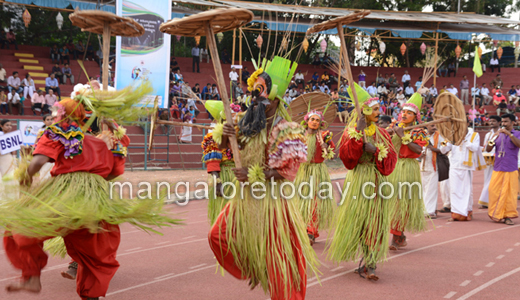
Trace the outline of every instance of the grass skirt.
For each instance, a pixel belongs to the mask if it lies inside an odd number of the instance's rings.
[[[302,219],[294,197],[286,200],[281,198],[280,187],[284,181],[278,180],[273,191],[270,182],[266,182],[265,197],[261,199],[254,199],[249,188],[244,188],[244,200],[237,196],[230,201],[230,210],[226,220],[227,224],[226,236],[229,249],[233,256],[236,264],[246,279],[251,277],[254,283],[259,283],[266,293],[271,289],[271,294],[288,295],[292,292],[289,289],[291,281],[293,287],[300,287],[302,274],[299,274],[298,264],[296,257],[304,256],[308,267],[312,272],[316,273],[317,259],[316,254],[309,243],[305,224]],[[275,275],[279,276],[278,280],[284,283],[285,291],[273,291],[273,287],[269,287],[269,280],[268,269],[281,270]],[[293,231],[302,251],[297,253],[293,249],[293,239],[290,232]],[[285,189],[284,195],[291,195],[291,188]],[[240,192],[240,184],[236,182],[238,196]],[[257,196],[264,193],[256,192]]]
[[[368,266],[374,267],[376,263],[386,259],[390,232],[391,212],[391,202],[380,197],[378,190],[382,183],[388,182],[387,177],[380,174],[373,163],[359,163],[352,171],[348,171],[346,176],[342,202],[336,212],[333,223],[334,235],[328,246],[328,258],[336,262],[353,261],[363,256]],[[381,189],[383,195],[389,195],[391,188],[385,185]],[[368,199],[363,196],[363,188],[367,196],[377,193],[373,199]],[[362,186],[368,182],[374,183],[376,187],[368,185],[364,187]]]
[[[389,175],[389,179],[394,186],[394,196],[391,200],[393,204],[393,212],[392,229],[400,231],[421,232],[426,230],[425,209],[422,192],[422,184],[419,164],[416,159],[408,158],[399,158],[394,171]],[[402,185],[405,183],[415,184],[411,190],[411,195],[407,185]],[[399,194],[401,188],[401,197]],[[400,188],[399,183],[403,186]]]
[[[327,185],[321,183],[328,183],[332,186],[328,169],[325,163],[301,163],[298,172],[294,181],[294,184],[297,190],[296,195],[296,201],[305,224],[309,224],[312,220],[313,214],[314,213],[318,216],[317,223],[320,229],[328,229],[332,222],[334,202],[333,195],[329,195],[329,193],[323,193],[319,194],[320,189],[324,190],[328,188]],[[311,194],[309,188],[310,178],[312,178],[313,188]],[[298,192],[302,183],[307,183],[301,190],[301,194]],[[325,196],[331,196],[323,199],[317,196]],[[307,194],[311,196],[308,198],[302,198],[301,196],[307,197]]]
[[[118,189],[113,188],[115,197],[110,198],[110,183],[98,175],[82,172],[74,172],[53,177],[37,185],[30,188],[28,192],[22,192],[20,199],[12,199],[0,204],[0,226],[5,228],[14,233],[30,237],[48,237],[63,236],[72,231],[87,228],[92,234],[104,230],[100,222],[103,221],[109,224],[118,225],[127,222],[146,231],[151,231],[157,233],[152,227],[179,224],[181,220],[171,219],[163,209],[163,199],[121,199],[116,196]]]
[[[208,216],[210,224],[214,224],[218,216],[226,204],[227,204],[228,200],[223,197],[215,196],[213,185],[214,184],[210,184],[209,194],[208,209]],[[222,183],[228,182],[232,182],[235,178],[234,172],[231,170],[236,167],[233,161],[227,161],[221,164],[220,178]],[[224,195],[231,195],[232,187],[228,185],[224,189]],[[210,181],[211,183],[213,179],[212,175],[209,175]]]

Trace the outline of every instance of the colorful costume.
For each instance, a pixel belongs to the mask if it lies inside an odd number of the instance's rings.
[[[318,192],[325,187],[327,183],[332,186],[328,169],[324,161],[333,158],[335,146],[332,140],[332,132],[319,130],[325,126],[323,120],[323,113],[316,111],[311,111],[306,116],[302,123],[306,124],[310,116],[319,116],[321,125],[317,133],[311,135],[308,131],[306,135],[307,143],[307,162],[301,163],[294,182],[295,187],[299,190],[302,186],[302,192],[295,195],[304,221],[307,225],[307,232],[312,244],[319,235],[318,228],[327,229],[332,221],[334,202],[333,196],[327,192],[327,198],[322,198],[318,199]],[[326,144],[325,148],[321,148],[323,143]],[[318,138],[317,134],[321,135]]]
[[[232,170],[235,166],[231,148],[222,149],[218,148],[222,138],[223,123],[218,123],[213,131],[205,135],[201,145],[203,149],[203,156],[202,160],[206,165],[208,176],[209,188],[208,217],[211,225],[213,224],[224,207],[228,200],[222,196],[218,196],[215,190],[218,183],[234,182],[235,176]],[[206,108],[215,119],[222,120],[221,113],[223,109],[222,102],[218,101],[208,100],[205,104]],[[231,186],[226,185],[223,191],[223,195],[231,196],[232,190]]]
[[[128,222],[145,230],[155,231],[150,227],[173,224],[179,222],[168,217],[162,209],[162,200],[152,199],[129,200],[111,196],[111,187],[107,179],[117,177],[123,173],[127,146],[130,141],[122,129],[96,137],[85,134],[80,126],[85,118],[85,111],[81,100],[66,99],[55,104],[56,123],[46,128],[44,133],[38,141],[33,154],[33,161],[42,156],[56,163],[51,172],[52,177],[38,185],[30,187],[27,194],[22,195],[21,199],[12,199],[0,208],[0,225],[8,230],[4,238],[6,254],[15,267],[22,270],[23,282],[28,282],[40,276],[41,270],[47,263],[47,255],[43,250],[44,240],[59,236],[63,237],[68,255],[78,264],[77,283],[77,291],[82,299],[104,297],[111,279],[120,266],[115,257],[120,240],[119,224]],[[130,113],[131,108],[120,108],[119,114]],[[90,95],[82,94],[90,100],[94,99]],[[100,110],[100,116],[105,117],[104,113]],[[105,105],[98,103],[97,108]],[[137,92],[132,96],[141,94]]]
[[[236,192],[235,197],[226,205],[209,232],[209,243],[220,265],[237,279],[249,279],[252,287],[260,284],[264,290],[270,292],[271,299],[304,299],[306,290],[306,277],[307,265],[315,272],[316,259],[315,254],[308,242],[305,227],[293,195],[289,199],[282,197],[291,195],[290,189],[280,187],[284,182],[294,180],[296,173],[301,162],[305,162],[307,155],[305,141],[304,130],[300,125],[288,121],[289,117],[281,99],[298,64],[291,65],[290,61],[276,56],[265,68],[258,69],[247,81],[256,99],[255,104],[251,104],[238,125],[239,131],[237,138],[242,145],[240,156],[242,164],[249,167],[248,183],[235,183]],[[277,98],[279,101],[271,128],[266,127],[265,107],[262,103]],[[271,186],[271,180],[266,180],[264,170],[267,166],[267,172],[277,171],[284,179],[274,179],[275,186]],[[260,184],[265,184],[265,193],[252,190],[258,189]],[[253,114],[258,114],[261,118],[255,118]]]
[[[395,250],[399,247],[406,246],[406,238],[403,233],[405,230],[415,232],[425,231],[426,227],[426,222],[424,216],[425,209],[422,197],[422,186],[420,168],[417,159],[421,153],[416,153],[409,149],[408,144],[412,142],[424,148],[428,142],[427,131],[423,128],[412,129],[405,132],[403,139],[396,134],[392,135],[392,142],[399,157],[394,172],[388,177],[394,186],[394,194],[392,198],[395,210],[393,216],[391,233],[394,235],[391,248]],[[393,124],[393,127],[398,126],[403,128],[408,126],[417,124],[420,119],[420,112],[419,110],[422,105],[422,98],[420,94],[416,93],[403,105],[403,110],[409,110],[415,113],[417,119],[411,124],[405,124],[401,122]]]
[[[495,158],[494,169],[489,186],[489,199],[488,214],[491,219],[496,222],[500,222],[508,218],[510,219],[518,217],[517,204],[518,182],[518,172],[517,168],[519,148],[511,141],[511,137],[506,134],[501,133],[495,142]],[[516,138],[520,138],[520,131],[512,130],[511,132]]]
[[[348,171],[345,179],[342,198],[333,222],[334,235],[330,242],[328,258],[336,262],[355,261],[360,255],[366,262],[366,267],[375,271],[377,262],[384,260],[388,251],[388,241],[391,217],[391,202],[385,196],[390,194],[390,184],[387,178],[394,170],[397,159],[397,155],[392,145],[389,134],[374,123],[368,124],[363,133],[357,130],[358,114],[354,111],[346,131],[344,132],[340,143],[339,156]],[[355,83],[358,98],[363,105],[363,115],[372,115],[372,107],[379,105],[377,98],[367,99],[371,97]],[[365,143],[369,143],[378,148],[374,154],[364,151]]]

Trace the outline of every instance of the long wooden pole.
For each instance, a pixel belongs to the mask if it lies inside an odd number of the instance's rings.
[[[224,109],[228,124],[233,125],[233,120],[231,112],[230,104],[227,92],[223,74],[219,56],[218,51],[216,46],[216,42],[213,29],[210,23],[206,21],[205,25],[205,29],[209,47],[216,76],[218,88],[220,89],[220,93],[224,108]],[[229,139],[233,153],[236,168],[242,168],[239,154],[239,150],[237,140],[235,136]]]
[[[429,122],[424,123],[411,126],[407,127],[404,128],[405,131],[410,130],[417,128],[425,127],[428,125],[436,124],[446,122],[452,120],[460,120],[447,116],[449,117],[446,117]],[[462,121],[461,119],[460,121]]]
[[[437,32],[436,31],[435,42],[435,50],[434,63],[435,61],[434,70],[433,83],[436,88],[437,69],[438,67],[438,41],[439,41],[438,37],[439,33]]]
[[[184,123],[182,122],[168,121],[162,120],[158,120],[157,119],[156,124],[167,125],[176,125],[180,126],[193,127],[203,129],[214,129],[210,126],[197,124]]]
[[[236,27],[233,31],[233,37],[232,54],[232,63],[230,64],[234,65],[235,63],[235,54],[236,46],[235,48],[236,42]]]
[[[345,58],[345,65],[347,73],[347,77],[348,83],[351,88],[352,94],[352,98],[353,98],[355,102],[355,106],[358,114],[358,117],[361,117],[361,108],[358,101],[357,94],[355,89],[354,82],[351,69],[350,66],[350,62],[345,42],[346,44],[343,31],[343,28],[341,24],[337,24],[337,29],[340,39],[341,49],[340,53],[344,52]]]
[[[240,27],[239,29],[239,65],[241,65],[242,67],[242,31]],[[239,86],[242,87],[242,73],[243,67],[239,70]]]
[[[108,90],[108,71],[109,61],[110,45],[111,29],[109,24],[105,22],[103,30],[103,66],[102,83],[104,91]]]

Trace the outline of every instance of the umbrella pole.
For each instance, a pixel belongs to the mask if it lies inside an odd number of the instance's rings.
[[[229,102],[225,83],[221,65],[218,51],[216,45],[215,35],[210,23],[206,21],[205,28],[208,45],[211,55],[214,68],[216,74],[217,84],[220,91],[221,98],[223,103],[226,117],[228,124],[233,125],[233,121]],[[236,168],[243,168],[240,161],[239,150],[238,145],[236,137],[231,137],[233,138],[229,138]]]
[[[109,24],[108,23],[104,23],[103,34],[103,50],[102,80],[103,89],[108,91],[108,73],[109,59],[110,47],[111,29]]]

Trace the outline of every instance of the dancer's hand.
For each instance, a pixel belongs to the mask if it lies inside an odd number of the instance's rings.
[[[394,131],[400,138],[404,137],[404,129],[401,127],[396,127],[395,129],[394,127]]]
[[[221,184],[220,182],[216,184],[215,191],[217,197],[222,197],[222,182]]]
[[[363,131],[366,127],[366,120],[364,116],[362,116],[362,117],[358,119],[357,124],[356,130],[357,129],[359,131]]]
[[[368,153],[375,153],[377,149],[373,144],[369,143],[365,143],[364,146],[364,150]]]
[[[248,168],[236,168],[232,169],[234,173],[237,180],[241,182],[247,182],[248,180]]]

